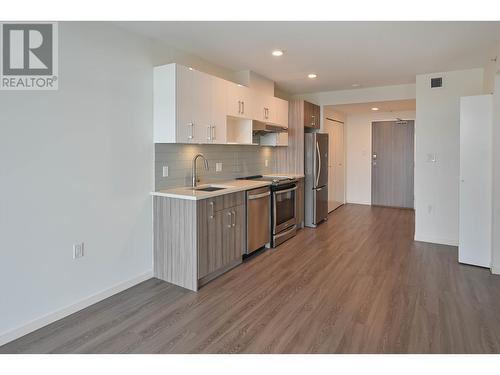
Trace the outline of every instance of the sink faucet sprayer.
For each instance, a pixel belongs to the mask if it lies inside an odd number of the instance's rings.
[[[198,180],[196,172],[196,164],[197,160],[199,157],[203,158],[204,162],[205,170],[209,170],[208,160],[205,158],[203,154],[199,153],[193,157],[192,166],[192,186],[194,189],[197,185]]]

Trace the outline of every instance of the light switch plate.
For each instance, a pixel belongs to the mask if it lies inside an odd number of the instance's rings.
[[[84,255],[84,243],[82,242],[83,243],[78,243],[73,245],[73,259],[77,259],[83,257]]]
[[[168,177],[169,173],[169,169],[168,166],[163,166],[162,175],[164,177]]]
[[[222,162],[217,162],[216,165],[216,172],[221,172],[222,170]]]

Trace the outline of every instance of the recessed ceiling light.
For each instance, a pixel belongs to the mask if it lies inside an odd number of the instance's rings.
[[[309,73],[311,74],[308,74],[308,78],[312,79],[317,78],[317,75],[313,73]]]
[[[193,68],[191,67],[187,68],[191,71],[193,71]]]
[[[358,87],[362,86],[358,83],[354,83],[353,85],[352,83],[352,87]]]
[[[380,109],[377,107],[372,107],[371,110],[373,111],[377,111]]]
[[[272,50],[272,55],[275,56],[279,57],[280,56],[281,56],[285,53],[281,50],[274,50],[273,52]]]

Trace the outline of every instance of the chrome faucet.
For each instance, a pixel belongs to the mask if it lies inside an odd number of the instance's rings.
[[[192,188],[195,188],[197,185],[198,180],[196,170],[196,164],[197,160],[199,157],[203,158],[204,162],[205,170],[209,170],[208,160],[205,158],[203,154],[199,153],[193,157],[192,166]]]

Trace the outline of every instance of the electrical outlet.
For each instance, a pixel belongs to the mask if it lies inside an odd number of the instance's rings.
[[[163,168],[162,173],[163,177],[168,177],[169,173],[169,167],[167,166],[163,166]]]
[[[221,172],[222,170],[222,162],[217,162],[216,165],[216,172]]]
[[[82,242],[83,243],[78,243],[73,245],[73,259],[77,259],[83,257],[84,255],[84,243]]]
[[[266,158],[265,160],[265,167],[268,167],[269,166],[269,162]]]
[[[435,153],[427,153],[426,156],[426,161],[429,163],[436,163],[437,161],[437,157]]]

